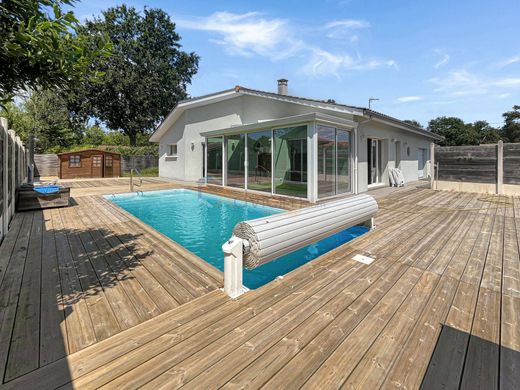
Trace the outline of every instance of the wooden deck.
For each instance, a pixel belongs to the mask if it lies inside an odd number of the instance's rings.
[[[520,378],[520,198],[433,191],[412,186],[380,198],[376,229],[269,284],[231,301],[218,288],[222,277],[193,256],[97,196],[76,197],[77,206],[50,212],[18,214],[7,238],[1,246],[0,265],[0,356],[5,388],[179,388],[367,388],[427,388],[501,389],[517,388]],[[376,258],[369,266],[351,259],[358,252]]]

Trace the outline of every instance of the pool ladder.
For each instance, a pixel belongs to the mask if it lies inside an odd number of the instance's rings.
[[[130,192],[134,192],[134,186],[141,187],[143,179],[142,179],[141,175],[137,169],[133,168],[130,171]],[[134,171],[136,172],[139,177],[139,184],[134,184],[134,180],[133,182],[134,176]],[[142,195],[143,191],[138,189],[137,194],[139,194],[139,191]]]

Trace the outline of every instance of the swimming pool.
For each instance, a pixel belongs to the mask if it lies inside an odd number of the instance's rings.
[[[284,210],[186,189],[175,189],[173,190],[151,191],[138,194],[134,193],[104,196],[109,200],[122,208],[222,271],[224,270],[223,254],[221,248],[223,243],[230,238],[234,226],[241,221],[259,218],[283,212]],[[367,227],[355,226],[339,233],[265,264],[253,270],[244,270],[243,279],[245,286],[251,289],[257,288],[339,246],[368,231]]]

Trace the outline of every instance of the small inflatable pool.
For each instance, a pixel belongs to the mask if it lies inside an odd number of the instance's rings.
[[[47,185],[43,186],[36,186],[33,188],[34,190],[35,191],[42,194],[50,194],[59,193],[61,187],[56,185]]]

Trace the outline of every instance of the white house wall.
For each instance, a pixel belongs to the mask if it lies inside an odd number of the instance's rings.
[[[283,102],[249,95],[243,95],[235,98],[195,108],[187,109],[175,123],[170,130],[165,133],[159,144],[159,176],[169,178],[190,181],[196,181],[202,179],[203,165],[202,143],[206,140],[199,133],[230,127],[236,125],[255,123],[267,120],[315,112],[322,112],[330,115],[330,111],[322,110],[287,102]],[[167,156],[169,145],[177,143],[178,157]],[[351,115],[341,113],[337,116],[347,119],[352,119]]]
[[[419,179],[418,172],[418,149],[422,148],[427,150],[427,158],[429,161],[429,147],[431,140],[421,136],[380,123],[373,121],[361,123],[358,128],[359,145],[358,154],[358,162],[359,192],[364,192],[368,190],[367,138],[377,138],[382,139],[382,156],[383,164],[382,181],[385,185],[389,184],[388,172],[390,168],[395,167],[396,155],[396,147],[395,143],[400,141],[401,149],[401,156],[400,169],[402,170],[405,182],[415,181]],[[408,146],[410,149],[410,156],[407,155]]]

